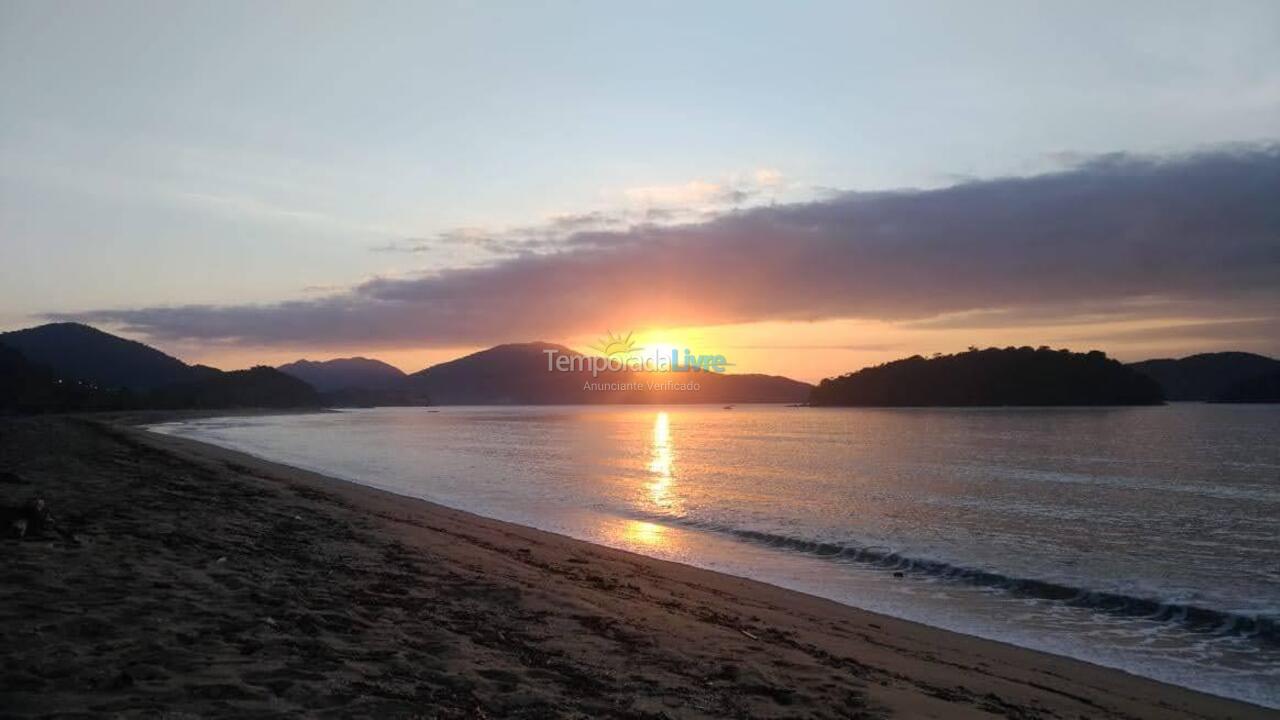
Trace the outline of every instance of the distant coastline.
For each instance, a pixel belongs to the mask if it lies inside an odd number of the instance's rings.
[[[990,348],[928,358],[915,356],[824,380],[816,386],[777,375],[688,371],[588,370],[585,356],[559,344],[540,342],[503,344],[409,374],[376,359],[357,357],[323,361],[300,360],[275,368],[263,366],[229,372],[186,363],[155,348],[76,323],[56,323],[0,334],[0,412],[18,413],[251,408],[302,408],[451,405],[556,405],[639,404],[656,405],[773,403],[816,406],[1080,406],[1157,404],[1165,399],[1222,402],[1280,402],[1280,361],[1248,353],[1230,352],[1203,354],[1177,360],[1153,360],[1125,365],[1097,351],[1081,353],[1045,348]],[[553,372],[547,370],[547,353],[556,353],[577,371]]]

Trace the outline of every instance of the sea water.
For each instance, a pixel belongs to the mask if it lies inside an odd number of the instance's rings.
[[[1073,657],[1215,694],[1280,708],[1280,406],[1173,404],[1156,408],[828,409],[772,406],[704,407],[485,407],[391,408],[314,414],[192,420],[153,428],[475,513],[632,551],[764,581],[901,618]]]

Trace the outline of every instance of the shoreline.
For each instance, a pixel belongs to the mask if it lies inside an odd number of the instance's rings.
[[[14,641],[32,626],[78,659],[64,676],[21,669],[42,667],[42,646],[27,638],[7,660],[0,704],[29,713],[81,710],[136,712],[191,695],[191,675],[168,671],[127,615],[98,618],[97,637],[85,642],[67,618],[110,615],[111,609],[66,590],[118,593],[120,602],[207,632],[183,632],[198,639],[221,634],[218,642],[186,659],[194,666],[230,656],[216,691],[201,690],[178,705],[201,714],[256,712],[409,714],[429,707],[443,717],[539,716],[682,717],[1275,717],[1272,710],[1149,680],[1117,670],[900,620],[775,586],[622,551],[484,517],[130,425],[166,421],[154,417],[0,419],[0,467],[29,479],[59,518],[66,517],[79,542],[5,541],[16,558],[3,597],[3,633]],[[128,673],[83,684],[69,698],[59,681],[100,671]],[[93,654],[88,646],[106,645],[109,658]],[[300,654],[316,662],[290,662]]]

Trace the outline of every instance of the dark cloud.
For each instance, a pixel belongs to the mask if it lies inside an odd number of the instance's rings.
[[[414,278],[376,279],[327,297],[265,305],[160,307],[82,313],[76,318],[116,324],[156,339],[229,339],[250,344],[313,344],[454,345],[539,337],[558,338],[609,327],[674,326],[766,320],[815,320],[845,316],[907,322],[988,312],[987,323],[1001,324],[999,315],[1053,314],[1087,306],[1091,315],[1142,311],[1158,317],[1161,305],[1227,316],[1256,317],[1257,307],[1280,308],[1280,146],[1267,146],[1157,159],[1110,154],[1049,175],[970,182],[939,190],[834,194],[817,201],[734,210],[701,222],[601,227],[602,218],[570,218],[528,236],[540,242],[539,251],[516,254],[476,267],[446,269]],[[511,239],[462,234],[457,241],[483,242],[512,253]]]
[[[834,351],[881,352],[904,349],[903,345],[896,343],[857,343],[853,344],[768,344],[734,345],[723,346],[727,349],[760,350],[781,350],[790,351],[811,350]]]
[[[1035,305],[966,311],[902,322],[901,326],[916,330],[968,330],[1079,325],[1121,321],[1148,321],[1172,318],[1196,318],[1218,322],[1276,314],[1276,293],[1267,289],[1241,290],[1224,296],[1222,302],[1215,302],[1212,298],[1157,296],[1146,297],[1089,299],[1050,305]]]

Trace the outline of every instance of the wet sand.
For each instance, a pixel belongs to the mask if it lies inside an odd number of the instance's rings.
[[[1088,664],[888,618],[768,585],[626,553],[409,499],[187,440],[150,434],[126,424],[136,418],[0,418],[0,469],[19,476],[0,479],[0,504],[13,508],[38,495],[53,514],[53,525],[34,537],[0,540],[0,716],[226,716],[490,718],[900,717],[905,718],[1277,718],[1276,712],[1170,686]]]

